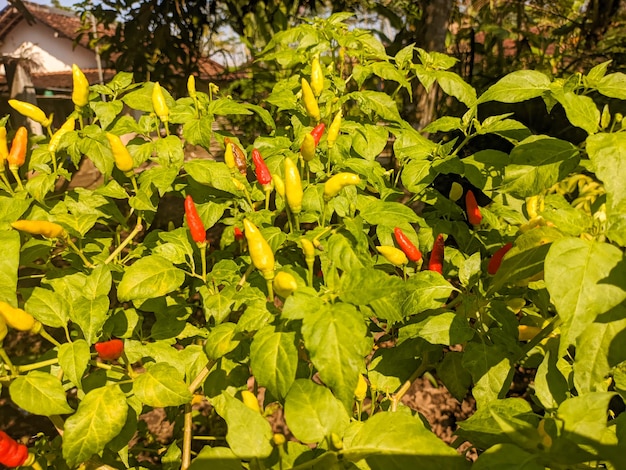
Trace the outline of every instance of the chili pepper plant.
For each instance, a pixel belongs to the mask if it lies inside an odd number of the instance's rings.
[[[479,92],[454,72],[455,58],[409,46],[390,56],[372,34],[345,26],[346,14],[337,14],[276,35],[260,60],[285,67],[261,108],[220,93],[214,85],[204,91],[190,78],[189,96],[175,98],[154,82],[134,83],[130,73],[119,73],[106,85],[89,85],[75,69],[76,108],[63,128],[23,140],[24,131],[8,128],[2,156],[18,141],[0,182],[0,299],[3,303],[1,336],[43,345],[29,355],[13,356],[9,348],[0,349],[2,393],[26,414],[47,416],[57,431],[30,436],[28,463],[41,468],[324,469],[491,468],[623,468],[626,434],[623,397],[626,392],[626,136],[620,111],[626,99],[626,76],[601,63],[589,71],[556,78],[534,70],[515,71]],[[413,381],[426,376],[459,400],[473,396],[476,412],[456,426],[454,442],[443,442],[403,399]],[[437,87],[458,112],[439,118],[423,129],[414,129],[401,116],[398,105],[417,79],[426,88]],[[488,113],[490,104],[516,104],[543,99],[547,112],[561,110],[579,140],[536,132],[510,113]],[[104,176],[100,186],[62,190],[82,160],[89,159]],[[255,135],[241,135],[211,126],[219,118],[254,116],[266,126]],[[174,428],[170,441],[157,441],[141,418],[145,413],[161,408]],[[532,371],[532,381],[523,397],[509,393],[515,371]],[[185,158],[184,144],[223,149],[207,159]],[[162,221],[159,208],[173,200],[179,202],[177,214]],[[469,445],[478,457],[474,462],[464,454]]]

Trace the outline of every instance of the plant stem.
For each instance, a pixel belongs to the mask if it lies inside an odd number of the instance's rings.
[[[204,367],[194,379],[188,388],[192,393],[196,390],[209,374],[211,369],[212,369],[216,362],[215,360],[209,360]]]
[[[254,264],[250,264],[247,269],[245,273],[242,276],[240,280],[237,284],[236,287],[236,291],[240,290],[243,286],[245,283],[247,278],[254,268]]]
[[[414,381],[424,373],[426,369],[422,363],[411,375],[407,380],[398,390],[393,396],[390,410],[393,412],[397,411],[397,407],[403,396],[407,393],[411,386]]]
[[[15,376],[18,375],[18,371],[12,363],[9,357],[3,347],[0,346],[0,358],[10,370],[11,374]]]
[[[6,185],[8,192],[11,192],[9,193],[14,194],[13,190],[3,170],[0,173],[0,178],[1,178],[4,185]]]
[[[66,244],[78,255],[86,266],[90,268],[93,268],[94,266],[91,262],[87,260],[83,253],[74,243],[68,235],[65,239]]]
[[[143,228],[142,223],[142,219],[140,215],[137,220],[137,223],[135,227],[130,233],[111,254],[104,262],[105,265],[109,263],[114,260],[117,256],[134,238]]]
[[[206,285],[207,265],[206,258],[207,244],[208,243],[204,242],[200,245],[201,258],[202,280]]]
[[[267,279],[266,277],[266,284],[268,292],[268,301],[273,303],[274,299],[273,284],[272,279]]]
[[[47,360],[16,367],[17,371],[20,373],[22,373],[34,370],[52,365],[58,364],[58,358],[57,358]]]
[[[60,436],[63,436],[64,430],[64,422],[59,415],[52,415],[48,417],[54,426]]]
[[[18,185],[19,190],[23,191],[24,189],[24,187],[21,180],[17,169],[15,168],[11,168],[10,170],[14,177]]]
[[[191,403],[185,404],[184,421],[183,442],[182,449],[182,453],[181,470],[187,470],[191,463],[191,446],[193,434],[192,410]]]
[[[61,345],[58,341],[49,334],[42,326],[41,330],[38,333],[41,337],[47,340],[51,343],[57,347],[60,347]]]

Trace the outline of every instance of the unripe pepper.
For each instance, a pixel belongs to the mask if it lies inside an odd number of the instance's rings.
[[[422,258],[422,254],[418,248],[409,239],[399,227],[394,227],[394,236],[398,244],[404,253],[410,261],[417,262]]]
[[[274,255],[271,248],[256,225],[247,219],[244,219],[244,233],[247,241],[252,263],[262,274],[266,280],[272,280],[274,277],[274,268],[275,262]]]
[[[445,242],[442,234],[438,234],[435,240],[432,251],[430,255],[428,266],[429,270],[437,272],[441,274],[443,273],[443,268],[444,254]]]
[[[331,199],[337,195],[344,187],[351,185],[358,185],[361,181],[359,176],[353,173],[343,172],[337,174],[333,176],[328,180],[326,182],[324,186],[324,199],[327,201]]]
[[[325,124],[323,123],[319,123],[310,133],[310,134],[314,139],[315,145],[316,147],[319,143],[324,132],[325,128]]]
[[[241,391],[241,394],[243,403],[250,409],[256,412],[261,413],[261,411],[257,397],[251,392],[247,390]]]
[[[339,135],[341,125],[342,121],[342,110],[340,109],[336,114],[334,118],[329,127],[327,137],[327,145],[329,149],[333,147]]]
[[[0,314],[8,326],[19,331],[29,331],[33,333],[38,333],[42,327],[41,323],[28,313],[22,309],[14,307],[7,303],[0,300]]]
[[[206,243],[206,231],[203,223],[198,214],[195,204],[191,195],[187,195],[184,204],[186,219],[192,238],[197,244]]]
[[[459,200],[463,195],[463,187],[460,183],[456,182],[453,182],[449,193],[449,199],[455,202]]]
[[[76,64],[73,64],[72,67],[73,89],[72,94],[72,100],[75,105],[80,108],[86,106],[89,101],[89,83],[87,79],[84,74]]]
[[[116,165],[119,170],[125,173],[132,171],[134,167],[134,161],[127,148],[121,140],[120,137],[114,134],[107,132],[106,135],[107,138],[111,147],[114,159]]]
[[[224,141],[226,145],[225,157],[225,161],[227,165],[230,169],[237,168],[241,174],[246,175],[247,173],[247,166],[246,157],[242,149],[234,142],[230,138],[226,137]],[[228,154],[230,146],[230,154]]]
[[[58,147],[63,136],[69,132],[75,130],[75,118],[69,117],[64,123],[52,136],[50,140],[48,145],[48,149],[50,153],[55,154]]]
[[[192,75],[188,76],[187,87],[189,97],[190,97],[195,100],[197,96],[195,81],[195,77]]]
[[[311,134],[306,134],[300,149],[300,152],[304,161],[309,162],[315,158],[315,153],[316,145],[314,136]]]
[[[494,253],[490,259],[488,264],[487,271],[490,275],[495,275],[497,272],[501,264],[503,258],[506,254],[512,247],[512,243],[509,242],[503,246]]]
[[[306,238],[302,238],[300,241],[301,247],[305,257],[305,261],[308,265],[312,265],[315,260],[315,248],[312,241]]]
[[[47,238],[57,238],[65,236],[65,229],[60,225],[49,221],[27,220],[17,220],[10,225],[17,230],[36,235],[41,235]]]
[[[262,156],[256,148],[252,150],[252,159],[255,166],[255,173],[258,181],[265,189],[269,188],[272,181],[272,176]]]
[[[381,254],[382,254],[385,259],[391,263],[396,266],[400,266],[404,265],[408,263],[408,259],[404,252],[397,248],[390,246],[376,246],[376,250]]]
[[[323,89],[324,85],[324,74],[320,62],[319,58],[316,54],[311,63],[311,88],[313,92],[316,97],[320,95]]]
[[[23,126],[17,130],[12,142],[11,148],[7,157],[10,170],[16,170],[22,166],[25,162],[28,140],[28,130]]]
[[[11,99],[7,102],[10,106],[24,116],[40,124],[45,127],[49,127],[52,121],[51,117],[46,116],[45,112],[37,106],[31,103],[18,100],[14,99]]]
[[[28,448],[24,445],[14,440],[3,431],[0,431],[0,464],[1,464],[9,468],[19,467],[26,463],[28,459]]]
[[[167,123],[169,120],[169,108],[167,105],[164,94],[159,82],[156,82],[153,87],[151,98],[153,108],[156,114],[162,122]]]
[[[302,182],[297,166],[288,156],[284,162],[284,174],[285,192],[287,203],[292,213],[297,214],[301,211],[303,195]]]
[[[305,78],[302,78],[301,83],[303,100],[306,111],[309,116],[316,121],[320,121],[321,116],[318,103],[309,83]]]
[[[277,194],[284,198],[285,196],[285,187],[283,179],[277,174],[276,174],[272,176],[274,183],[274,188]]]
[[[9,152],[7,142],[7,136],[6,138],[7,132],[6,127],[2,126],[0,128],[0,171],[4,170],[5,164],[7,160]]]
[[[280,271],[275,275],[273,282],[273,287],[275,292],[281,297],[285,298],[292,294],[298,287],[296,279],[290,274],[284,271]]]
[[[124,350],[124,342],[120,339],[112,339],[110,340],[96,343],[94,346],[95,349],[98,354],[99,358],[105,361],[113,361],[118,359],[121,357]]]
[[[368,385],[367,382],[364,377],[363,374],[359,374],[357,385],[355,389],[354,395],[357,400],[358,401],[362,401],[365,399],[367,392]]]
[[[476,226],[480,225],[482,219],[482,215],[472,190],[468,190],[465,197],[467,217],[471,225]]]

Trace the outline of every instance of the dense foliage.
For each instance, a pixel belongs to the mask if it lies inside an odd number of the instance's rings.
[[[391,57],[370,33],[346,28],[347,13],[275,34],[263,59],[288,69],[261,107],[197,89],[189,79],[187,95],[175,100],[155,82],[134,82],[130,73],[120,73],[107,85],[92,85],[87,105],[78,104],[67,125],[44,138],[32,138],[23,164],[13,165],[0,184],[0,313],[9,335],[39,335],[49,348],[16,358],[2,348],[0,382],[16,405],[28,413],[50,417],[59,435],[39,435],[30,450],[40,468],[73,468],[85,462],[117,468],[364,468],[384,470],[414,468],[567,468],[603,465],[622,468],[625,443],[623,397],[625,392],[626,270],[623,248],[626,244],[626,141],[618,108],[626,98],[626,75],[608,72],[608,62],[561,80],[530,69],[511,72],[481,94],[452,70],[456,59],[408,45]],[[460,401],[470,393],[476,401],[476,414],[458,425],[456,445],[468,441],[480,454],[474,464],[431,432],[424,419],[401,402],[412,381],[428,373]],[[409,89],[417,78],[425,88],[437,85],[463,108],[462,115],[443,116],[419,133],[400,116],[394,90]],[[535,133],[512,114],[489,113],[494,102],[537,107],[537,100],[548,117],[560,112],[577,139]],[[56,192],[57,183],[87,157],[104,176],[100,186]],[[252,137],[211,129],[217,116],[252,116],[258,115],[271,132]],[[164,445],[154,440],[140,416],[161,407],[174,425],[174,439]],[[517,367],[537,370],[527,399],[507,395]],[[226,151],[216,159],[185,159],[184,143],[210,148],[216,142]],[[302,145],[321,121],[326,129],[312,151]],[[271,427],[282,415],[288,434]],[[273,180],[256,171],[264,161]],[[179,211],[165,211],[170,201],[179,201]],[[322,74],[311,71],[319,58]]]

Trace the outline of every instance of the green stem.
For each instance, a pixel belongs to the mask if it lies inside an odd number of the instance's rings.
[[[16,367],[18,373],[23,373],[49,366],[54,365],[58,363],[58,358],[56,358],[47,360]]]
[[[270,200],[271,188],[267,188],[266,190],[265,188],[265,209],[268,210],[269,210],[269,204]]]
[[[398,390],[393,396],[391,400],[391,405],[390,410],[393,412],[397,411],[397,407],[403,396],[407,393],[411,386],[413,382],[425,372],[426,368],[424,364],[420,364],[420,365],[411,375]]]
[[[206,285],[207,265],[206,258],[207,244],[206,242],[200,244],[201,258],[202,280]]]
[[[266,284],[268,292],[268,301],[273,303],[274,299],[273,284],[272,279],[266,278]]]
[[[14,177],[18,185],[19,190],[22,191],[24,190],[24,187],[20,178],[17,168],[10,168],[10,170]]]
[[[309,287],[313,287],[313,278],[314,262],[307,261],[307,284]]]
[[[41,330],[38,333],[41,337],[47,340],[51,343],[55,345],[56,347],[60,347],[61,345],[58,341],[49,334],[42,326]]]
[[[554,331],[554,329],[560,325],[562,321],[558,315],[551,319],[547,325],[531,340],[523,347],[520,353],[513,363],[517,363],[521,361],[531,350]]]
[[[193,434],[192,408],[190,403],[185,403],[184,422],[183,440],[182,449],[182,453],[181,470],[187,470],[191,463],[191,446]]]
[[[190,392],[194,393],[204,381],[206,379],[216,362],[215,360],[209,360],[202,370],[198,374],[191,383],[188,388]]]
[[[133,230],[129,234],[118,246],[110,255],[104,262],[105,265],[108,264],[115,259],[118,255],[134,238],[143,228],[141,215],[137,218],[137,223]]]
[[[65,238],[65,240],[66,244],[78,255],[87,267],[91,268],[95,267],[94,266],[91,262],[87,260],[83,253],[74,243],[69,236]]]
[[[9,357],[3,347],[0,346],[0,358],[6,365],[9,369],[12,375],[16,376],[18,375],[18,371],[12,363]]]
[[[300,225],[299,214],[294,214],[294,221],[295,229],[298,233],[300,230]]]
[[[10,194],[14,194],[14,192],[3,170],[0,173],[0,178],[1,178],[4,185],[6,185],[7,189]]]
[[[254,269],[254,265],[250,264],[245,272],[239,281],[236,286],[236,291],[240,290],[243,286],[245,284],[246,280],[249,275]]]

